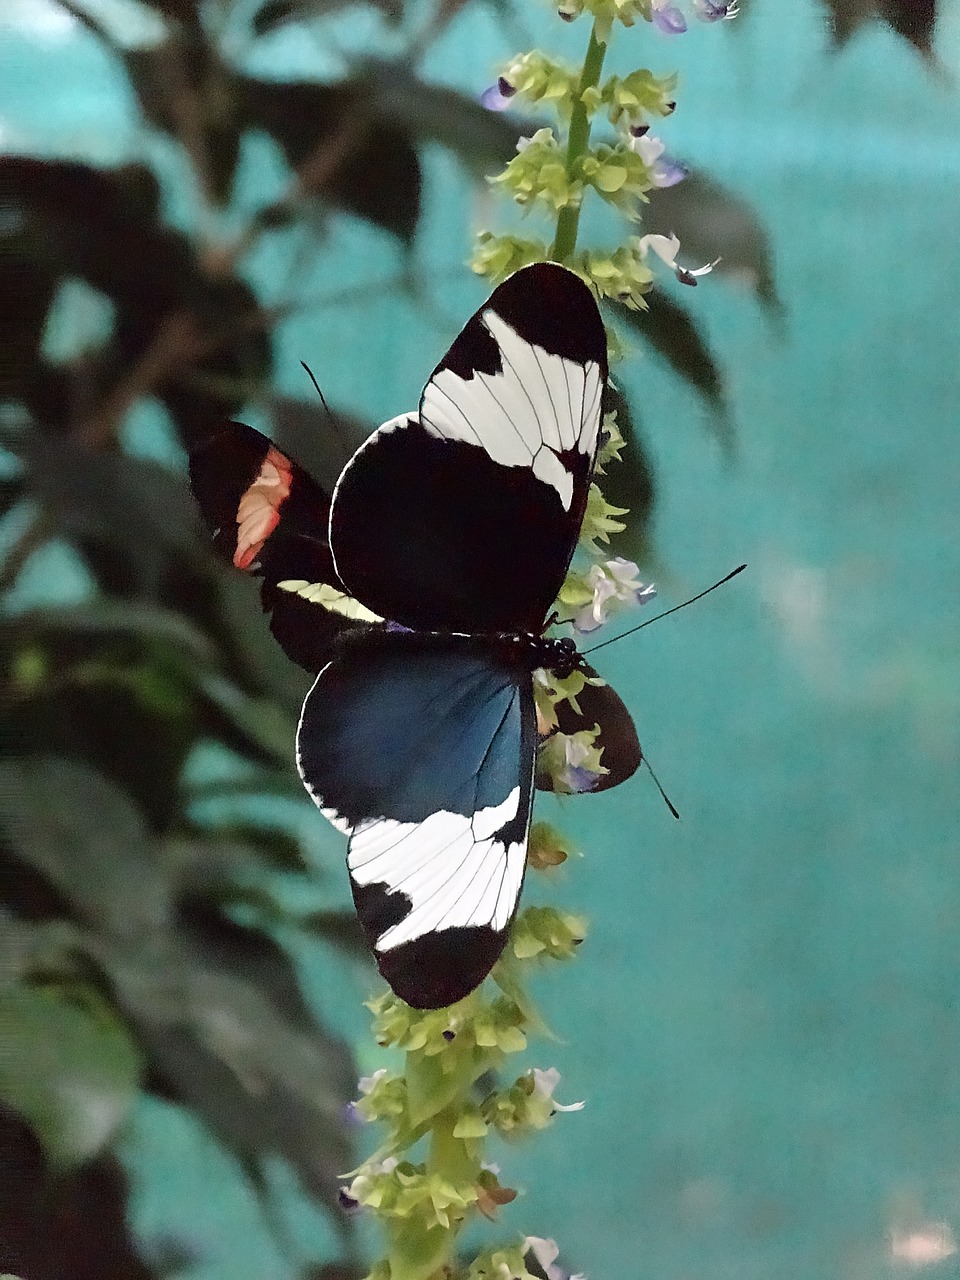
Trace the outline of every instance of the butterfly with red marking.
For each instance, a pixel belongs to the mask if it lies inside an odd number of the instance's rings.
[[[358,916],[381,972],[396,994],[417,1008],[441,1008],[468,995],[490,972],[505,944],[522,888],[534,790],[551,782],[535,775],[539,739],[533,689],[534,671],[544,668],[561,678],[587,666],[571,639],[547,637],[548,616],[576,548],[598,449],[607,370],[606,337],[596,302],[581,278],[559,265],[540,263],[521,269],[500,285],[466,325],[427,382],[417,412],[399,415],[376,430],[344,467],[331,497],[265,436],[233,423],[191,456],[191,483],[218,550],[237,567],[259,574],[273,632],[287,654],[317,677],[304,703],[297,736],[297,764],[306,789],[326,817],[349,838],[347,861]],[[598,723],[605,769],[595,789],[614,785],[634,773],[642,758],[634,726],[621,700],[608,686],[588,684],[579,700],[586,727]],[[575,729],[566,710],[561,729]]]

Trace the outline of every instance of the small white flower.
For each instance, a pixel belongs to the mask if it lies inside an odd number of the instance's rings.
[[[638,576],[639,570],[636,564],[622,557],[616,557],[603,563],[592,565],[586,577],[586,584],[593,590],[593,599],[579,610],[574,620],[575,629],[582,633],[588,633],[596,629],[606,621],[611,607],[618,602],[637,601],[644,604],[656,594],[652,585],[640,583]]]
[[[664,157],[665,145],[661,139],[648,133],[639,134],[631,131],[628,144],[631,150],[638,154],[647,166],[652,184],[658,188],[672,186],[683,180],[686,175],[686,170],[668,157]]]
[[[652,167],[664,152],[666,146],[659,137],[647,133],[640,135],[631,134],[629,145],[632,150],[639,155],[645,164]]]
[[[719,258],[699,268],[691,269],[680,266],[676,260],[680,245],[678,237],[673,234],[669,237],[658,234],[649,234],[639,238],[638,247],[644,258],[651,249],[663,262],[674,271],[679,282],[695,286],[697,278],[710,273],[719,262]]]
[[[586,1280],[582,1274],[578,1274],[569,1276],[561,1267],[554,1265],[559,1254],[559,1248],[555,1240],[528,1236],[523,1239],[523,1253],[532,1252],[540,1266],[549,1280]]]
[[[551,1068],[545,1071],[534,1068],[533,1073],[535,1085],[535,1092],[551,1102],[552,1109],[558,1112],[572,1112],[582,1110],[585,1106],[585,1101],[564,1105],[560,1104],[553,1099],[553,1094],[561,1078],[559,1071],[555,1068]]]
[[[523,1247],[524,1252],[532,1252],[549,1280],[566,1280],[564,1272],[558,1267],[554,1265],[559,1253],[559,1248],[555,1240],[528,1236],[524,1238]]]
[[[387,1075],[387,1068],[381,1068],[374,1072],[372,1075],[360,1078],[358,1082],[358,1087],[361,1094],[365,1096],[370,1094],[376,1086],[380,1079]]]

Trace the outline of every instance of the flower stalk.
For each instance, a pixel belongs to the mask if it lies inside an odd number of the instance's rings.
[[[577,1111],[585,1104],[556,1101],[559,1074],[552,1068],[509,1072],[510,1058],[526,1050],[529,1036],[549,1034],[526,990],[532,967],[572,959],[587,933],[584,920],[551,907],[530,905],[519,913],[490,981],[451,1008],[417,1012],[389,992],[370,1003],[376,1041],[398,1064],[361,1081],[355,1115],[380,1127],[381,1144],[343,1189],[344,1208],[374,1213],[386,1228],[387,1252],[367,1280],[532,1280],[528,1257],[549,1280],[566,1280],[555,1242],[529,1235],[486,1249],[467,1263],[457,1256],[463,1226],[479,1214],[492,1221],[517,1195],[486,1157],[490,1139],[521,1140],[554,1123],[558,1113]],[[532,261],[555,260],[578,272],[598,294],[641,309],[654,277],[649,254],[689,285],[711,269],[680,267],[676,237],[656,232],[636,236],[630,224],[624,242],[612,249],[577,250],[581,207],[588,188],[635,223],[648,191],[682,179],[682,171],[664,157],[664,143],[650,134],[650,121],[673,114],[676,76],[659,77],[647,69],[601,81],[604,60],[616,23],[630,28],[640,18],[671,34],[687,29],[682,12],[671,0],[562,0],[558,17],[571,22],[586,12],[593,18],[589,42],[579,71],[537,50],[515,57],[482,98],[489,110],[504,110],[519,100],[553,111],[557,124],[520,141],[517,154],[492,182],[524,211],[546,210],[554,224],[551,240],[485,232],[479,236],[472,269],[496,282]],[[557,600],[557,617],[584,634],[593,633],[617,608],[646,603],[655,593],[632,562],[610,554],[607,544],[627,512],[608,503],[596,483],[591,488],[577,556]],[[597,678],[578,669],[564,679],[540,671],[533,680],[539,731],[546,740],[537,760],[556,792],[591,791],[605,774],[598,728],[583,717],[578,699]],[[556,829],[539,820],[531,825],[527,870],[548,875],[569,859],[571,845]],[[604,415],[595,478],[619,461],[624,440],[613,412]],[[691,0],[694,14],[707,22],[734,15],[737,6],[717,0]],[[583,725],[573,733],[559,732],[558,707],[566,701]],[[615,138],[591,144],[592,125],[603,110]]]
[[[577,94],[570,121],[567,146],[566,169],[568,181],[573,182],[580,164],[588,149],[591,129],[591,118],[587,107],[588,93],[598,85],[608,44],[598,38],[598,23],[594,22],[577,90]],[[550,257],[558,263],[567,264],[575,250],[579,224],[580,203],[566,207],[560,211]]]

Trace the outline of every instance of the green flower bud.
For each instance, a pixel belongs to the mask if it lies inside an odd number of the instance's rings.
[[[539,50],[534,50],[515,58],[503,68],[501,75],[518,96],[531,103],[546,103],[554,107],[562,118],[567,119],[572,111],[579,79],[579,71],[559,60],[550,58]]]
[[[489,232],[485,231],[480,233],[471,263],[471,269],[477,274],[498,282],[522,267],[538,261],[544,261],[548,255],[546,244],[541,241],[525,239],[509,235],[496,236]]]
[[[528,844],[527,865],[538,870],[548,869],[562,864],[572,851],[572,847],[563,835],[549,823],[539,821],[532,823]]]
[[[547,907],[529,907],[516,918],[511,936],[514,952],[519,960],[541,955],[557,959],[571,958],[586,934],[586,923],[582,918]]]
[[[678,78],[676,74],[658,78],[648,69],[639,69],[624,77],[612,76],[600,87],[599,94],[600,101],[607,106],[609,119],[615,125],[622,123],[629,124],[643,120],[650,116],[665,117],[672,114]]]
[[[555,213],[568,206],[578,206],[582,197],[582,183],[577,180],[571,181],[567,175],[564,151],[551,128],[541,128],[530,138],[521,138],[517,145],[518,153],[507,165],[502,173],[490,179],[491,184],[502,186],[519,205],[530,205],[539,202]]]
[[[655,276],[647,263],[641,239],[632,237],[628,245],[620,247],[612,255],[588,251],[580,256],[580,268],[601,295],[616,299],[631,309],[646,309],[643,294],[650,291]],[[611,334],[608,330],[608,346],[611,341]]]
[[[524,1251],[522,1245],[509,1248],[483,1251],[471,1264],[467,1274],[467,1280],[537,1280],[526,1267]]]
[[[407,1102],[407,1083],[404,1078],[380,1069],[373,1076],[360,1080],[361,1097],[353,1103],[353,1110],[363,1119],[369,1122],[376,1120],[395,1122],[405,1114]]]
[[[599,553],[598,541],[609,544],[610,534],[623,531],[626,525],[615,517],[628,513],[627,509],[619,508],[607,502],[597,484],[591,484],[588,494],[587,506],[581,529],[580,544],[595,554]]]
[[[524,1015],[516,1003],[504,997],[498,997],[486,1009],[479,1011],[474,1021],[473,1030],[477,1046],[487,1048],[496,1049],[505,1054],[523,1051],[526,1046],[526,1037],[521,1029],[524,1022]]]
[[[601,428],[602,442],[598,451],[595,472],[601,476],[606,474],[606,469],[610,462],[620,462],[622,450],[626,447],[626,441],[618,426],[616,410],[611,410],[604,415]]]
[[[599,144],[583,157],[579,166],[583,181],[593,186],[606,201],[632,213],[636,202],[645,198],[645,193],[653,187],[650,169],[642,157],[625,142],[620,142],[615,145]]]

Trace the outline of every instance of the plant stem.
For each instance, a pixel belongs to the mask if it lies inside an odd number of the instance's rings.
[[[607,45],[598,39],[596,23],[592,30],[579,82],[576,100],[570,121],[566,162],[566,172],[568,180],[575,179],[577,166],[588,148],[591,124],[589,114],[583,99],[584,93],[598,84]],[[565,263],[572,255],[575,249],[579,223],[580,203],[562,208],[558,216],[556,233],[550,256],[556,262]]]

